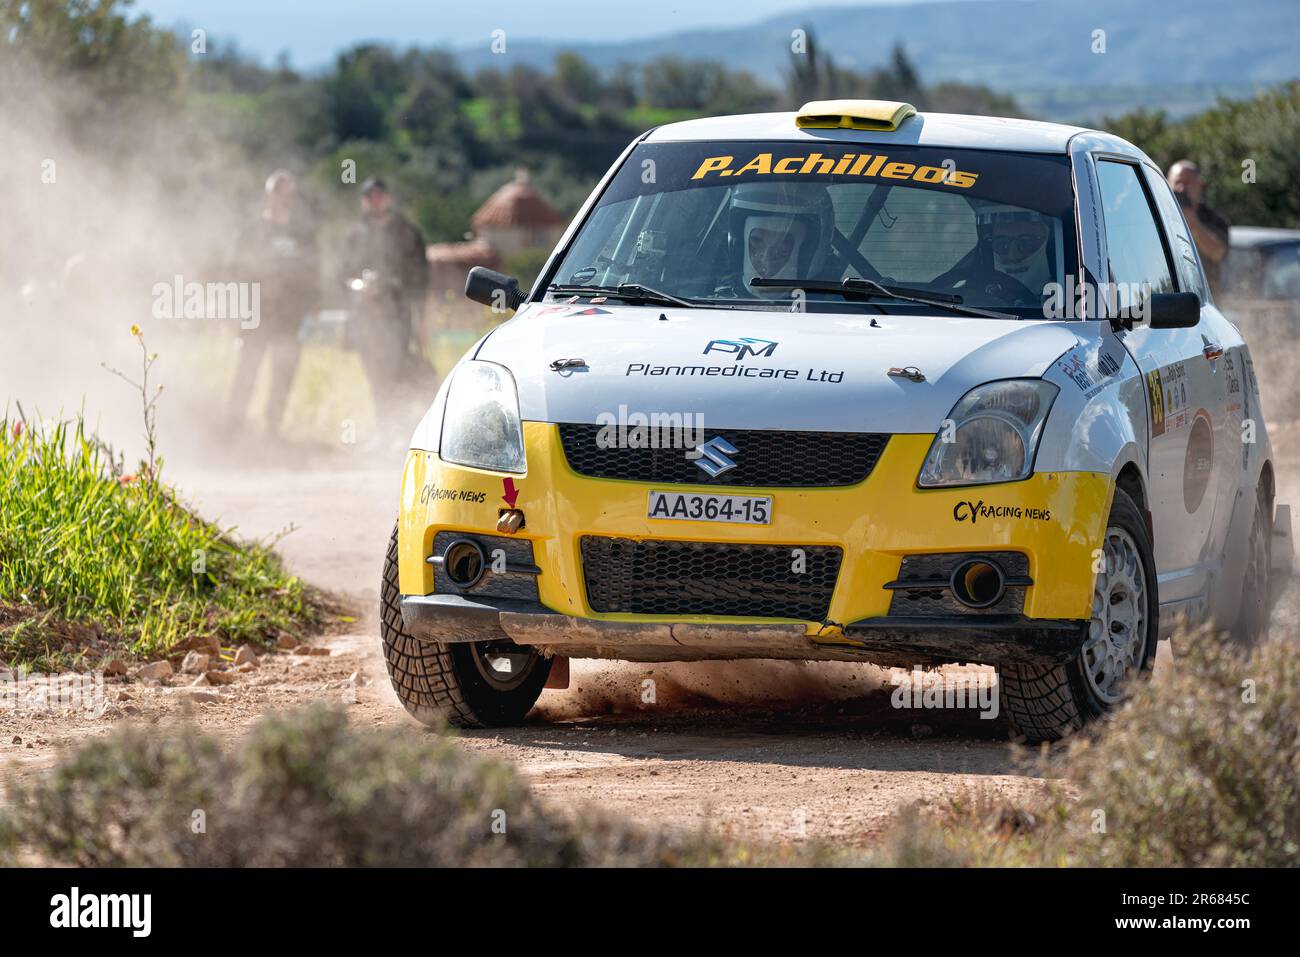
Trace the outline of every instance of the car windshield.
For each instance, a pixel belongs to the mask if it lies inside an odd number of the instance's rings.
[[[944,308],[858,291],[849,296],[835,288],[846,279],[867,279],[897,293],[911,293],[1025,318],[1044,318],[1044,305],[1076,269],[1072,179],[1067,156],[806,140],[793,142],[680,142],[641,144],[617,171],[548,280],[572,295],[574,285],[614,289],[627,283],[700,304],[822,311],[850,308],[914,313]],[[819,289],[788,288],[800,280]]]

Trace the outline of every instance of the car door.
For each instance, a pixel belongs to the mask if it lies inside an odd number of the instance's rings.
[[[1216,517],[1218,502],[1216,447],[1223,439],[1222,352],[1203,310],[1198,326],[1181,329],[1154,329],[1140,321],[1121,336],[1143,374],[1147,386],[1149,442],[1148,457],[1149,494],[1161,604],[1163,617],[1182,613],[1196,622],[1207,613],[1204,597],[1217,566]],[[1183,286],[1170,243],[1140,163],[1130,158],[1096,157],[1096,170],[1102,201],[1110,287],[1106,290],[1121,315],[1139,315],[1146,294],[1179,291]]]
[[[1201,299],[1201,336],[1204,343],[1203,354],[1210,364],[1222,415],[1215,415],[1212,433],[1216,474],[1213,482],[1218,498],[1211,533],[1211,549],[1216,556],[1225,555],[1233,522],[1233,507],[1241,507],[1238,494],[1239,488],[1246,481],[1247,455],[1244,424],[1249,421],[1252,429],[1261,427],[1260,410],[1253,408],[1247,381],[1251,357],[1239,330],[1211,300],[1194,242],[1180,206],[1164,177],[1154,169],[1143,166],[1148,186],[1163,220],[1164,231],[1169,238],[1179,290],[1195,292]]]

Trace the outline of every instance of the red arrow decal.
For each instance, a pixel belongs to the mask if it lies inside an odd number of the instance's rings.
[[[519,491],[515,486],[512,478],[505,478],[503,481],[504,494],[502,497],[509,507],[513,508],[516,503]]]

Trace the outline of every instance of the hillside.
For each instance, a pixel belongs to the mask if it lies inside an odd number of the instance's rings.
[[[918,5],[812,8],[726,29],[690,31],[626,42],[552,42],[513,40],[510,59],[547,67],[561,50],[576,50],[597,67],[644,62],[666,55],[725,61],[732,69],[747,69],[763,82],[778,84],[787,66],[791,30],[808,24],[839,65],[862,70],[884,64],[893,44],[900,41],[927,82],[963,81],[1017,94],[1023,103],[1052,118],[1078,117],[1148,105],[1168,106],[1179,114],[1209,105],[1217,94],[1248,94],[1254,87],[1300,76],[1300,33],[1295,26],[1296,8],[1291,0],[1243,0],[1229,5],[1213,0],[1135,4],[1127,0],[1099,0],[1084,5],[1061,0],[942,0]],[[486,48],[458,50],[458,58],[467,70],[500,66]],[[1106,53],[1092,53],[1093,30],[1106,30]]]

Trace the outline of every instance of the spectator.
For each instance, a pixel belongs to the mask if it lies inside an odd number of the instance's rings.
[[[237,281],[260,283],[260,311],[259,324],[242,332],[236,371],[227,405],[232,424],[243,421],[264,358],[269,357],[270,388],[267,409],[268,429],[273,433],[281,433],[285,411],[300,359],[299,329],[304,317],[319,307],[319,279],[315,229],[298,201],[296,180],[290,172],[279,168],[266,179],[264,204],[259,216],[238,234],[232,259]]]
[[[1212,292],[1218,293],[1221,269],[1229,248],[1229,221],[1203,202],[1204,186],[1197,163],[1185,158],[1173,164],[1168,171],[1168,181],[1180,203],[1198,249]]]

